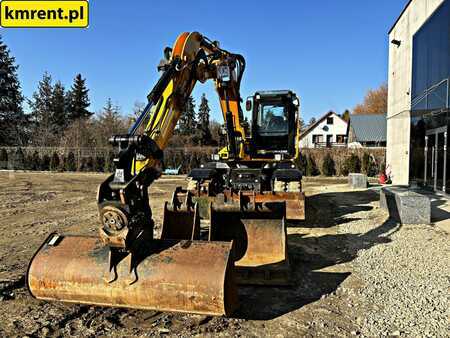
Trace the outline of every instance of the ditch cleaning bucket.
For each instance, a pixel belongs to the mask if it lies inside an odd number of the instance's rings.
[[[38,299],[107,306],[182,312],[212,315],[230,315],[237,306],[237,292],[234,280],[231,257],[232,242],[221,242],[161,240],[152,240],[135,253],[116,251],[103,245],[97,237],[67,236],[52,234],[39,249],[30,263],[27,274],[27,285],[32,295]]]

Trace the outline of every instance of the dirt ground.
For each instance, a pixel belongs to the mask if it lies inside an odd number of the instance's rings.
[[[246,337],[273,336],[340,336],[363,335],[365,322],[374,305],[360,297],[366,286],[363,277],[353,263],[361,251],[388,244],[385,236],[396,224],[386,223],[387,215],[378,207],[378,194],[372,190],[354,191],[348,189],[344,179],[306,179],[303,185],[308,197],[307,221],[299,225],[291,225],[288,229],[289,256],[293,269],[295,285],[287,288],[263,287],[243,287],[239,289],[240,307],[233,318],[225,318],[86,306],[39,301],[32,298],[25,287],[24,276],[29,261],[35,251],[50,232],[56,231],[81,234],[96,234],[97,228],[96,186],[106,177],[100,174],[0,172],[0,304],[0,336],[56,337],[61,336],[191,336],[242,336]],[[163,203],[175,188],[186,183],[183,176],[162,177],[152,185],[150,197],[156,223],[161,224]],[[352,222],[363,222],[376,229],[375,233],[345,233],[342,226]],[[387,335],[396,335],[396,328],[388,327]],[[446,234],[439,234],[447,241]]]

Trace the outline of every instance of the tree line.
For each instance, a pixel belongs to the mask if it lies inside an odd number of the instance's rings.
[[[310,149],[302,152],[297,160],[297,164],[299,168],[305,176],[346,176],[350,173],[363,173],[370,177],[374,177],[385,170],[385,152],[381,149],[372,149],[370,152],[362,149],[357,150],[344,148],[338,148],[334,149]]]
[[[108,140],[111,135],[125,133],[146,105],[139,103],[135,103],[134,114],[123,114],[120,107],[108,98],[101,110],[96,113],[89,110],[90,105],[89,90],[86,83],[86,79],[80,74],[75,75],[73,82],[67,90],[62,81],[54,81],[49,73],[44,73],[31,98],[25,98],[22,93],[18,75],[18,66],[10,51],[0,37],[0,146],[7,146],[66,147],[76,147],[85,148],[108,147]],[[176,139],[171,143],[185,145],[217,145],[219,140],[217,131],[219,124],[210,120],[210,108],[205,94],[203,94],[197,112],[193,96],[189,97],[175,132]],[[29,111],[24,111],[24,104],[29,106]]]
[[[174,147],[180,147],[184,145],[197,146],[224,146],[226,142],[225,138],[219,134],[219,130],[221,126],[217,121],[210,120],[210,112],[209,103],[205,94],[202,94],[197,111],[194,98],[190,96],[187,101],[183,112],[179,121],[173,137],[170,142],[170,145]]]
[[[0,36],[0,146],[35,147],[90,148],[109,148],[108,140],[111,135],[125,133],[146,105],[136,102],[133,114],[123,114],[120,107],[108,98],[101,110],[96,113],[89,110],[90,100],[86,80],[81,74],[76,74],[71,85],[67,88],[61,81],[53,81],[51,74],[44,73],[31,98],[25,98],[22,93],[18,75],[18,66],[15,59]],[[210,110],[208,100],[204,93],[197,107],[193,96],[189,97],[169,145],[171,149],[199,146],[221,147],[226,144],[225,136],[219,136],[220,123],[210,120]],[[54,152],[51,156],[33,153],[26,156],[20,148],[13,153],[8,154],[5,149],[1,151],[0,162],[12,161],[17,169],[33,168],[37,170],[92,170],[99,171],[101,167],[108,171],[112,156],[108,151],[107,155],[83,158],[78,154],[61,155]],[[376,90],[369,91],[363,103],[354,109],[354,113],[368,113],[386,111],[387,86],[383,86]],[[353,165],[340,165],[333,169],[332,161],[327,158],[315,171],[312,158],[304,157],[301,166],[310,174],[321,172],[326,175],[333,172],[342,172]],[[200,155],[188,155],[189,159],[183,158],[183,165],[187,167],[199,161]],[[182,156],[174,151],[173,158],[166,158],[166,162],[175,167]],[[347,109],[341,116],[347,120],[350,113]],[[26,103],[30,110],[25,112],[24,107]],[[315,119],[311,119],[309,125],[315,124]],[[301,120],[301,125],[305,127],[305,123]]]
[[[5,149],[0,149],[0,169],[51,171],[61,172],[65,171],[98,172],[112,172],[114,168],[113,161],[114,155],[112,151],[101,152],[82,157],[72,151],[62,153],[55,151],[51,153],[42,153],[37,150],[25,152],[20,147],[8,153]],[[381,149],[368,151],[356,151],[343,148],[325,151],[321,149],[303,151],[297,160],[297,164],[305,176],[346,176],[350,173],[363,173],[370,177],[374,177],[385,170],[384,163],[384,153]],[[214,147],[191,147],[187,149],[170,148],[165,151],[165,162],[168,167],[176,168],[180,167],[180,173],[187,174],[194,168],[198,168],[203,163],[207,162],[214,151]]]
[[[90,103],[86,81],[81,74],[77,74],[70,88],[67,91],[61,81],[52,82],[52,78],[48,73],[44,74],[31,98],[24,98],[18,76],[18,66],[0,35],[0,146],[58,146],[64,140],[71,137],[65,133],[73,128],[74,123],[86,123],[94,114],[88,110]],[[29,107],[29,113],[24,111],[25,102]]]

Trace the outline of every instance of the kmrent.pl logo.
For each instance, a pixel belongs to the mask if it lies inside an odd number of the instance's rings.
[[[0,2],[0,26],[7,28],[19,27],[23,28],[28,27],[66,27],[83,28],[88,27],[89,21],[89,5],[88,1],[64,0],[66,1],[41,1],[35,0],[31,1],[17,0],[5,0]]]

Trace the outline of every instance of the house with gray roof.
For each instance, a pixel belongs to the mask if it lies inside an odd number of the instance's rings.
[[[386,132],[387,122],[385,114],[379,114],[359,115],[352,114],[350,116],[347,133],[348,143],[348,147],[386,147]]]

